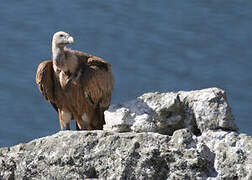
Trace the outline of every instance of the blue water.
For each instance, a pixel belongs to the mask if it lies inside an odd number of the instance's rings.
[[[71,48],[85,51],[91,54],[102,57],[111,63],[115,79],[115,88],[113,93],[112,104],[133,99],[145,92],[156,91],[166,92],[177,90],[189,90],[213,87],[223,88],[227,93],[229,102],[241,132],[252,135],[251,103],[252,99],[252,2],[243,0],[220,0],[190,1],[184,0],[171,2],[166,0],[152,1],[141,0],[135,1],[121,1],[115,0],[105,1],[69,0],[55,1],[48,0],[38,1],[27,0],[29,1],[14,0],[1,3],[0,8],[0,117],[1,124],[0,129],[0,147],[12,145],[55,133],[60,130],[56,112],[43,98],[39,92],[35,83],[35,74],[38,64],[42,61],[51,57],[51,38],[55,31],[63,30],[70,33],[75,39],[75,43]]]

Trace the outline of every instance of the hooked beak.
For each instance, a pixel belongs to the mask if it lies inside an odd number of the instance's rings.
[[[73,44],[74,42],[74,40],[72,36],[70,36],[67,38],[67,42],[70,44]]]

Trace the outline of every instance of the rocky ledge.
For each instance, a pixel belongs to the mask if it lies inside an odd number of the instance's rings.
[[[62,131],[50,136],[34,140],[25,144],[21,144],[11,147],[0,148],[0,179],[119,179],[227,179],[252,179],[252,137],[239,133],[236,125],[224,91],[217,88],[210,88],[197,91],[184,91],[165,93],[147,93],[132,101],[112,106],[105,114],[106,124],[103,131]]]

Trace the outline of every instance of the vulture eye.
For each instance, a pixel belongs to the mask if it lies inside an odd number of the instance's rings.
[[[60,33],[60,37],[63,37],[65,35],[61,34]]]

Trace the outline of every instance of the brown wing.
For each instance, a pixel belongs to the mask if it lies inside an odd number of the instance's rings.
[[[55,103],[54,86],[52,61],[48,60],[46,61],[42,61],[44,62],[40,63],[37,69],[36,76],[36,82],[38,86],[38,88],[41,93],[47,101],[48,101],[52,104],[56,111],[57,111],[57,108]]]
[[[84,87],[85,95],[88,97],[92,104],[97,105],[104,110],[109,108],[110,103],[111,99],[111,95],[113,88],[114,79],[110,68],[111,65],[105,61],[95,56],[90,56],[87,61],[87,66],[82,76],[81,77],[81,83]]]

